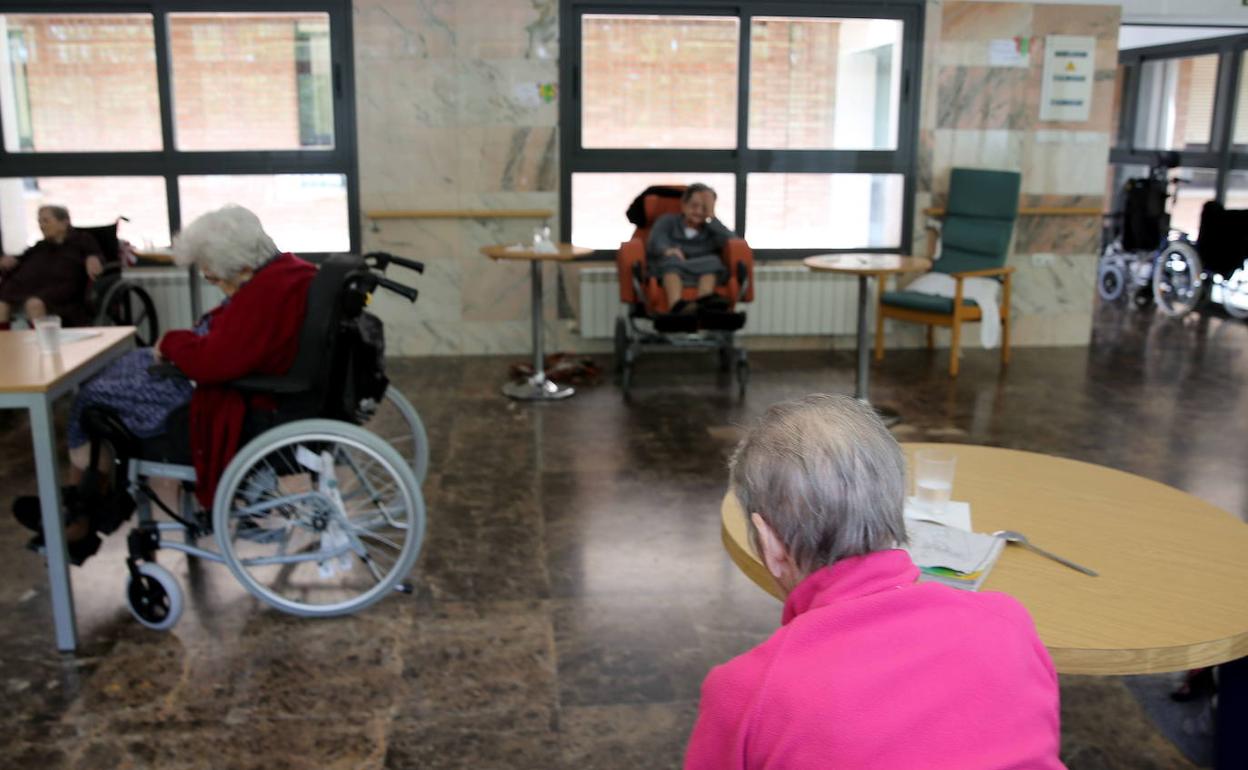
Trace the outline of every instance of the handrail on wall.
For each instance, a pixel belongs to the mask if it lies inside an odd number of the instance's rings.
[[[397,219],[551,219],[555,213],[551,210],[545,209],[450,209],[444,210],[423,209],[419,210],[376,210],[363,212],[366,218],[372,220]]]
[[[1100,207],[1019,207],[1018,214],[1022,216],[1099,216],[1105,213]],[[934,207],[930,207],[923,210],[924,215],[938,217],[944,215],[946,209]]]

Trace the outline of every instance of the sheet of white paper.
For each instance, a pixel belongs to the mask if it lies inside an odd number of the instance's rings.
[[[1012,67],[1027,68],[1030,63],[1029,47],[1014,38],[990,39],[988,52],[989,66],[994,67]]]
[[[998,541],[989,535],[963,531],[924,521],[906,520],[906,529],[911,543],[905,548],[918,567],[942,567],[965,573],[973,573],[986,566]]]
[[[938,513],[932,511],[912,497],[906,497],[904,511],[905,518],[921,521],[927,521],[955,528],[967,532],[972,532],[970,506],[968,502],[951,501],[947,502],[942,512]]]
[[[62,345],[76,342],[95,337],[100,336],[100,332],[96,331],[81,329],[61,329],[59,332],[59,340]],[[26,341],[29,344],[36,344],[37,340],[35,336],[29,336]]]

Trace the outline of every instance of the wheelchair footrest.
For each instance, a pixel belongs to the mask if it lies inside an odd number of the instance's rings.
[[[675,314],[659,314],[654,317],[654,326],[656,331],[667,333],[689,333],[696,332],[698,328],[698,316],[688,313],[677,313]]]
[[[746,321],[746,314],[742,312],[735,312],[723,310],[703,309],[698,312],[697,317],[698,328],[723,331],[735,331],[741,329]]]

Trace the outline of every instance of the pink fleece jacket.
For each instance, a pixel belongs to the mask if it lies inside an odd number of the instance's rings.
[[[813,573],[794,589],[784,605],[782,625],[767,642],[711,671],[703,684],[699,713],[686,756],[686,770],[726,770],[842,768],[952,769],[1063,768],[1059,758],[1059,698],[1056,672],[1026,610],[1010,596],[993,592],[970,593],[931,583],[917,583],[918,571],[905,551],[889,550],[847,559]]]

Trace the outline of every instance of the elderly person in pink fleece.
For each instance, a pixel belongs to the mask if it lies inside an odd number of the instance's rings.
[[[974,593],[917,581],[919,571],[898,544],[904,542],[903,509],[905,462],[899,446],[868,405],[848,397],[819,395],[774,405],[741,442],[731,462],[731,487],[747,513],[756,550],[786,596],[781,627],[762,645],[712,670],[703,684],[699,713],[685,758],[686,770],[869,768],[1059,769],[1059,696],[1056,672],[1026,610],[1011,596],[992,592]]]

